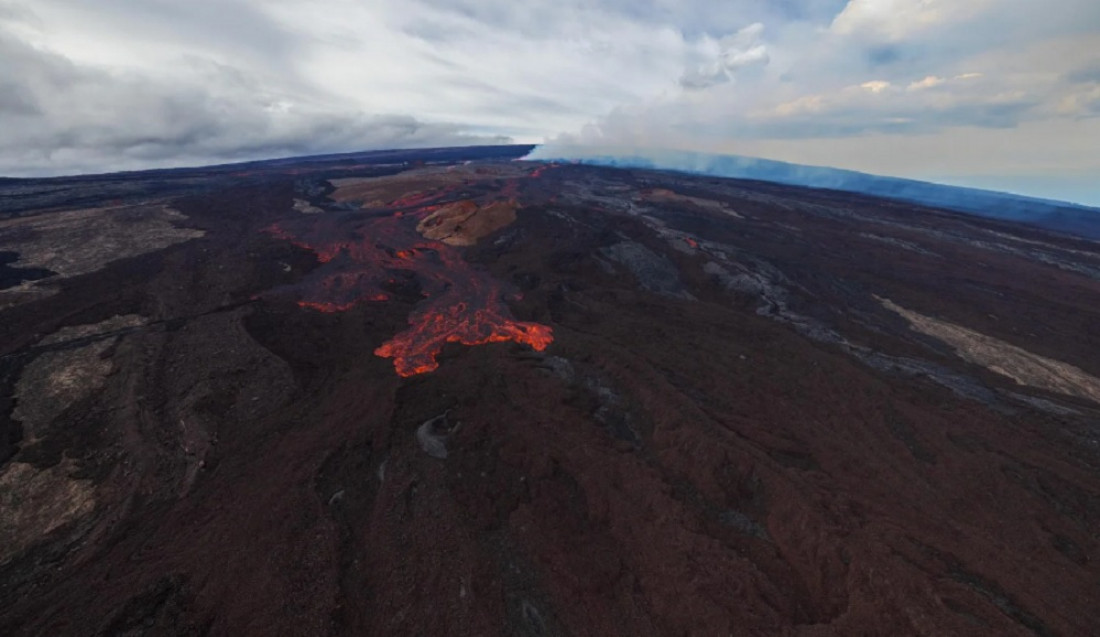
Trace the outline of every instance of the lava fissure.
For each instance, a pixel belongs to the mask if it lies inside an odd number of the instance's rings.
[[[474,269],[451,244],[462,223],[486,209],[496,215],[480,229],[491,231],[514,219],[515,187],[507,189],[507,201],[494,201],[482,206],[470,200],[440,205],[423,205],[413,210],[395,211],[385,216],[338,215],[290,221],[302,228],[291,230],[278,223],[266,229],[269,234],[314,252],[322,265],[296,286],[300,291],[299,306],[326,313],[343,312],[365,303],[391,301],[393,296],[388,288],[394,286],[396,273],[414,272],[424,299],[409,317],[409,327],[375,349],[376,356],[392,358],[396,373],[405,377],[433,371],[439,367],[436,357],[448,342],[470,346],[507,341],[526,344],[541,352],[554,340],[550,326],[515,320],[505,302],[507,291],[486,272]],[[427,230],[428,241],[416,230],[437,227],[444,218],[432,216],[452,209],[462,216],[453,232],[437,237]],[[431,196],[420,193],[392,202],[394,208],[416,203],[437,202],[446,189],[434,191]],[[475,234],[453,244],[472,245],[480,235]],[[495,212],[504,209],[512,216]]]

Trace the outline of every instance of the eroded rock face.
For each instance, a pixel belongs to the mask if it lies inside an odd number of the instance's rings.
[[[1100,379],[1072,365],[1041,356],[984,334],[901,307],[887,299],[881,299],[884,307],[901,315],[909,322],[912,329],[941,340],[951,345],[962,358],[1010,378],[1020,384],[1054,392],[1084,398],[1100,404]]]
[[[530,167],[505,163],[484,165],[459,165],[413,169],[390,176],[366,178],[348,177],[329,180],[336,189],[331,196],[334,201],[344,203],[356,203],[367,209],[376,208],[401,207],[420,204],[436,196],[456,191],[467,185],[500,180],[526,178],[530,173]]]
[[[144,324],[146,320],[136,315],[114,316],[98,323],[65,327],[41,340],[37,346],[47,349],[26,366],[15,388],[16,406],[10,417],[22,422],[22,446],[31,446],[58,434],[50,429],[56,419],[79,402],[90,399],[102,389],[114,367],[109,353],[123,333]],[[79,472],[75,462],[67,458],[46,467],[19,461],[9,462],[0,473],[0,563],[7,562],[34,545],[43,542],[55,531],[87,516],[95,509],[96,487],[91,479],[74,477]]]
[[[446,413],[425,421],[416,431],[416,439],[423,452],[434,458],[442,460],[446,459],[448,454],[447,447],[447,441],[455,429],[450,423]]]
[[[422,220],[417,227],[417,231],[427,238],[440,241],[453,246],[474,246],[480,239],[509,225],[516,220],[516,206],[514,201],[496,201],[483,206],[469,200],[465,200],[445,205]]]
[[[172,203],[205,237],[85,274],[41,300],[0,311],[0,434],[21,426],[0,469],[0,634],[323,635],[735,635],[801,637],[829,635],[1100,635],[1094,600],[1100,598],[1100,406],[1096,405],[1099,244],[903,204],[831,192],[657,172],[502,162],[407,167],[387,156],[384,166],[314,162],[246,172]],[[494,202],[515,202],[514,219],[492,224]]]
[[[91,396],[102,387],[113,368],[111,357],[104,355],[118,342],[115,334],[144,324],[142,317],[134,315],[114,317],[100,323],[63,328],[43,339],[38,345],[58,347],[37,356],[25,369],[16,387],[15,396],[16,406],[11,417],[22,422],[25,437],[30,442],[43,436],[54,419],[75,403]]]
[[[678,193],[668,189],[660,188],[653,188],[640,191],[635,199],[640,202],[660,205],[667,204],[689,205],[702,209],[723,212],[739,219],[741,215],[731,208],[728,203],[714,199],[695,197]]]
[[[602,254],[622,265],[637,278],[639,285],[648,291],[674,298],[691,299],[692,295],[684,289],[677,270],[673,264],[667,257],[657,254],[640,244],[630,241],[621,241],[603,249]]]
[[[165,205],[139,205],[82,209],[0,220],[0,247],[19,253],[14,265],[26,268],[43,268],[56,274],[7,290],[0,290],[0,307],[41,299],[53,293],[53,287],[59,280],[96,271],[111,262],[159,250],[178,243],[203,236],[203,231],[181,226],[187,217]]]
[[[293,206],[294,210],[303,214],[319,214],[323,212],[321,208],[311,205],[307,200],[299,199],[295,199]]]
[[[22,462],[11,462],[0,473],[0,566],[32,546],[44,540],[51,533],[91,513],[95,506],[95,495],[92,480],[71,478],[73,468],[70,463],[62,463],[44,470]]]

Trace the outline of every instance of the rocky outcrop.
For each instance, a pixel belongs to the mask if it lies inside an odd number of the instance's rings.
[[[417,231],[426,238],[440,241],[451,246],[468,246],[475,245],[479,239],[510,225],[516,218],[516,205],[514,201],[494,201],[482,206],[472,200],[463,200],[445,205],[431,213],[418,223]]]
[[[987,335],[901,307],[887,299],[880,299],[884,307],[903,316],[909,323],[912,329],[946,342],[965,360],[983,366],[996,373],[1010,378],[1020,384],[1058,393],[1084,398],[1100,405],[1100,379],[1093,376],[1074,366],[1038,355]]]

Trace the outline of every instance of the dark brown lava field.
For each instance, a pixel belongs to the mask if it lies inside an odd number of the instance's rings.
[[[90,178],[0,182],[0,635],[767,636],[1090,636],[1100,628],[1100,243],[1019,225],[852,194],[662,172],[520,162],[501,150],[470,157],[444,152]]]

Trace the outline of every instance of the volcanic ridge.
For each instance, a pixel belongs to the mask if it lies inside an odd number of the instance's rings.
[[[520,161],[529,148],[491,147],[358,154],[176,171],[0,182],[0,634],[9,635],[916,635],[1096,635],[1100,627],[1100,243],[1046,228],[844,192],[650,170]]]

